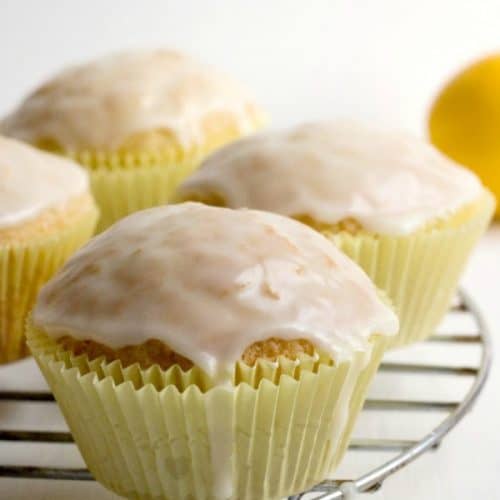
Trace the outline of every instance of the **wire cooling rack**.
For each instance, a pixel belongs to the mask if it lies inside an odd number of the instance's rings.
[[[384,480],[404,467],[426,452],[437,449],[444,438],[470,410],[487,379],[491,360],[491,351],[490,337],[479,310],[465,293],[461,292],[450,309],[447,318],[460,317],[466,320],[467,327],[436,334],[423,344],[429,353],[445,348],[446,354],[444,362],[428,362],[434,358],[427,353],[423,361],[393,360],[391,354],[382,364],[376,378],[381,377],[395,377],[399,380],[406,375],[432,383],[435,378],[444,376],[451,378],[449,387],[460,385],[466,380],[465,389],[454,401],[444,398],[426,399],[405,390],[404,397],[382,398],[368,397],[361,417],[377,413],[377,417],[383,419],[388,415],[400,417],[404,414],[415,412],[435,413],[438,418],[437,424],[431,426],[417,438],[401,439],[383,433],[374,437],[354,437],[350,445],[348,455],[363,452],[374,454],[378,465],[348,479],[334,479],[323,482],[309,491],[289,498],[289,500],[330,500],[345,499],[349,492],[363,493],[376,491],[381,487]],[[93,481],[91,474],[85,468],[73,468],[0,464],[0,477],[23,479]],[[41,429],[26,430],[2,429],[0,425],[0,442],[41,443],[63,445],[74,442],[68,431],[49,431]],[[55,403],[50,392],[0,391],[0,401],[12,403]],[[457,365],[448,354],[454,345],[464,350],[475,350],[475,363]],[[385,380],[390,386],[393,382]],[[411,383],[410,387],[419,385]]]

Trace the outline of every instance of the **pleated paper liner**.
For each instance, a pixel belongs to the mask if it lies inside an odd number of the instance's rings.
[[[371,352],[354,354],[353,360],[334,365],[326,356],[302,357],[298,362],[282,358],[276,362],[260,361],[253,368],[238,362],[235,368],[233,384],[229,386],[214,386],[208,377],[196,368],[184,373],[177,365],[164,372],[156,366],[144,371],[136,365],[123,369],[118,361],[107,363],[100,359],[89,362],[86,356],[74,357],[28,323],[28,343],[63,412],[88,467],[97,480],[111,490],[127,498],[180,500],[189,499],[237,499],[241,500],[276,499],[303,491],[324,479],[339,463],[345,451],[353,424],[362,406],[369,383],[380,362],[387,340],[374,335]]]
[[[329,238],[352,259],[361,266],[378,287],[388,295],[394,305],[400,320],[400,333],[389,341],[390,348],[401,346],[420,341],[432,335],[445,314],[456,291],[459,279],[471,252],[487,228],[494,210],[494,199],[488,195],[476,215],[458,227],[417,231],[413,235],[398,237],[363,234],[353,235],[347,232],[333,234],[328,232],[323,233]]]
[[[89,172],[92,190],[94,196],[100,208],[102,215],[96,230],[98,234],[120,219],[132,213],[143,209],[166,204],[180,183],[199,165],[200,161],[191,163],[169,164],[169,163],[119,170],[100,169]]]
[[[31,244],[9,245],[0,246],[0,363],[10,362],[21,358],[29,354],[25,341],[24,333],[26,318],[33,305],[40,287],[62,266],[69,256],[87,241],[93,233],[98,216],[97,209],[92,209],[62,230],[53,235],[38,239]]]
[[[101,232],[118,220],[136,211],[165,204],[169,201],[177,186],[197,168],[206,156],[216,149],[239,138],[236,130],[229,130],[212,137],[209,143],[183,150],[178,144],[156,151],[132,152],[104,152],[84,151],[67,153],[66,155],[86,167],[89,172],[93,194],[100,208],[101,215],[96,232]]]
[[[89,173],[93,196],[99,206],[101,214],[96,232],[101,232],[120,219],[136,211],[167,203],[171,195],[179,184],[198,166],[207,153],[203,150],[194,149],[188,152],[183,152],[175,147],[156,152],[139,154],[129,153],[123,154],[84,151],[67,155],[87,168]]]

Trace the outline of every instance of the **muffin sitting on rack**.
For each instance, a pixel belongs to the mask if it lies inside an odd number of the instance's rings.
[[[83,244],[92,235],[97,219],[97,210],[91,196],[85,171],[72,162],[34,149],[22,143],[0,137],[0,364],[24,357],[28,353],[24,339],[24,329],[26,317],[33,304],[39,289],[77,248]]]
[[[239,84],[228,77],[182,54],[165,50],[154,50],[118,54],[66,70],[37,89],[9,116],[0,123],[0,133],[28,142],[40,148],[71,157],[88,168],[93,192],[102,213],[98,230],[102,230],[120,218],[134,211],[165,203],[174,189],[200,162],[211,151],[262,126],[264,119],[263,113]]]
[[[276,499],[299,492],[324,479],[344,454],[355,419],[363,404],[367,387],[381,359],[387,336],[397,333],[398,320],[366,275],[323,236],[296,221],[273,214],[248,210],[232,210],[189,203],[141,211],[124,219],[83,247],[42,291],[28,327],[29,345],[62,409],[74,437],[91,472],[106,487],[129,498],[168,499]]]
[[[245,207],[275,212],[301,220],[326,235],[363,268],[379,288],[385,291],[395,304],[400,320],[400,334],[393,339],[393,346],[407,344],[430,336],[447,309],[468,256],[487,226],[494,210],[494,199],[473,173],[449,160],[428,144],[403,134],[384,133],[350,122],[307,124],[286,131],[265,133],[233,144],[212,155],[193,176],[180,186],[177,199],[202,201],[209,204],[231,207]]]

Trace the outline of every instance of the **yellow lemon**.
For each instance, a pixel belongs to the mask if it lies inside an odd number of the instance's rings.
[[[432,143],[451,158],[475,171],[495,195],[500,203],[500,53],[481,60],[459,73],[439,94],[431,110],[429,121],[430,136]],[[500,211],[498,207],[496,216],[500,217]]]

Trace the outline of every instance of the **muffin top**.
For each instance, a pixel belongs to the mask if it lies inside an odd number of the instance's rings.
[[[129,345],[139,345],[150,339],[158,339],[214,377],[228,373],[248,345],[273,337],[284,339],[305,339],[337,361],[350,358],[354,351],[369,349],[372,334],[396,334],[399,322],[392,310],[382,302],[376,289],[364,272],[319,233],[296,221],[274,214],[250,210],[233,210],[194,203],[185,203],[146,210],[127,217],[94,239],[70,259],[60,273],[42,289],[33,316],[34,325],[55,338],[67,336],[94,341],[116,349]]]
[[[307,123],[285,131],[265,133],[239,141],[218,151],[207,159],[200,169],[179,188],[180,198],[206,199],[215,196],[226,206],[235,208],[244,207],[270,211],[293,217],[309,217],[318,222],[332,225],[352,218],[366,230],[383,234],[408,234],[434,220],[448,215],[464,205],[477,199],[484,190],[479,180],[473,173],[450,160],[429,144],[407,135],[380,132],[355,122]]]
[[[43,85],[25,99],[17,109],[0,123],[0,133],[34,144],[56,144],[59,149],[72,152],[85,150],[114,151],[135,134],[157,130],[164,130],[174,135],[178,142],[187,147],[204,143],[207,130],[217,125],[236,129],[241,133],[254,130],[256,123],[262,120],[262,114],[244,88],[230,78],[182,54],[166,50],[153,50],[116,54],[85,64],[67,69]]]
[[[34,219],[46,210],[56,208],[62,208],[72,199],[89,192],[87,175],[84,170],[71,161],[46,153],[42,152],[22,143],[0,136],[0,229],[9,228]]]

